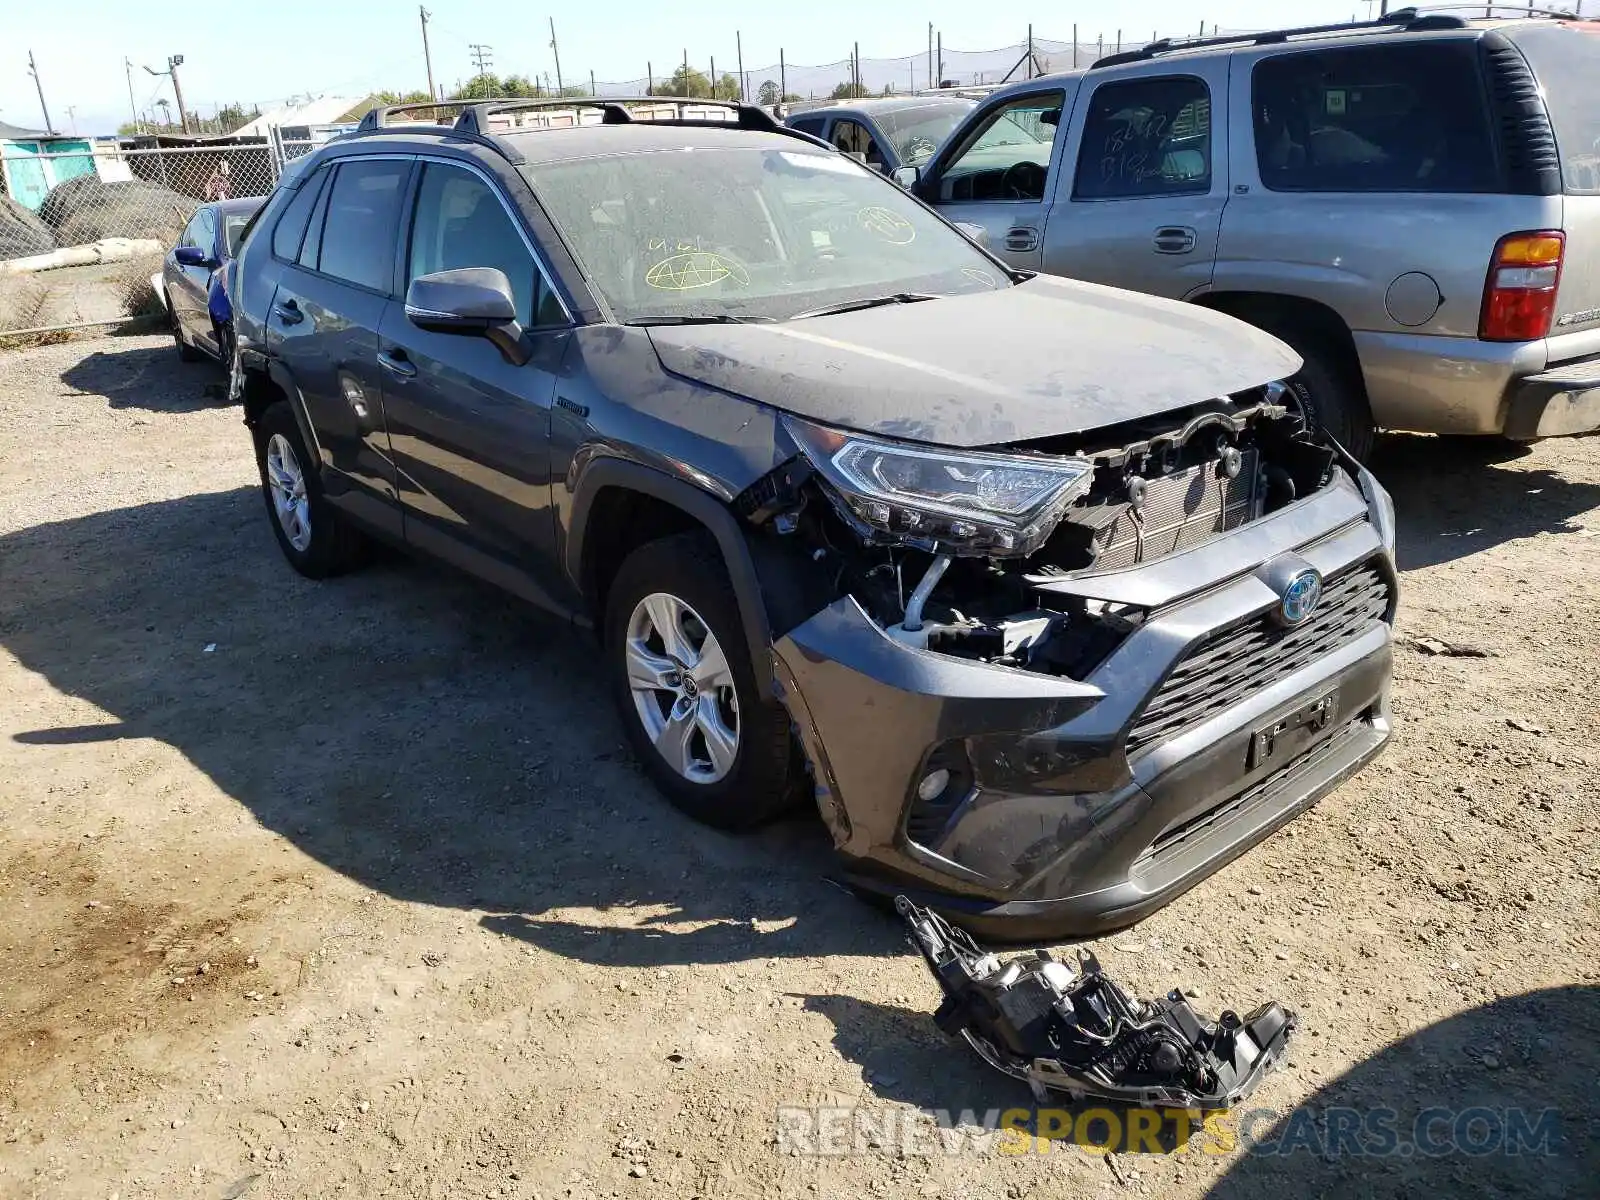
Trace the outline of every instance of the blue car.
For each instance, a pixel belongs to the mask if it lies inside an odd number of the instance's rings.
[[[226,267],[237,250],[242,232],[262,203],[262,197],[209,202],[198,208],[174,248],[167,255],[163,266],[162,281],[170,328],[181,360],[190,362],[209,356],[225,364],[232,360],[232,309],[225,284]]]

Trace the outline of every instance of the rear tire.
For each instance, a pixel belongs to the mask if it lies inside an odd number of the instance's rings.
[[[1364,390],[1353,369],[1342,363],[1318,344],[1289,336],[1284,338],[1303,359],[1303,368],[1287,381],[1297,398],[1308,424],[1334,438],[1357,460],[1364,462],[1371,456],[1376,430]]]
[[[672,804],[701,822],[727,830],[751,829],[776,817],[797,803],[799,762],[786,711],[758,685],[741,616],[720,551],[708,533],[694,531],[641,545],[623,562],[608,591],[602,633],[607,676],[628,740],[647,774]]]
[[[330,577],[357,567],[364,559],[365,540],[326,499],[288,401],[278,401],[265,410],[255,428],[256,454],[269,521],[285,558],[298,573],[315,580]]]

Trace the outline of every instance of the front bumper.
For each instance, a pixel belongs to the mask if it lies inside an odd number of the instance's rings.
[[[1358,488],[1344,480],[1318,494],[1185,553],[1126,570],[1074,577],[1050,588],[1147,607],[1150,615],[1092,675],[1081,682],[913,649],[887,636],[852,599],[841,600],[792,631],[776,647],[778,680],[812,762],[821,809],[854,880],[869,889],[905,891],[984,936],[1029,940],[1095,932],[1132,923],[1188,889],[1304,810],[1376,755],[1388,740],[1394,568]],[[1263,565],[1288,550],[1299,554],[1331,581],[1357,574],[1382,581],[1381,615],[1341,629],[1234,690],[1223,704],[1203,706],[1149,740],[1137,740],[1152,700],[1190,655],[1258,622],[1279,598],[1260,577]],[[953,769],[951,793],[931,804],[916,797],[916,784],[935,765]]]

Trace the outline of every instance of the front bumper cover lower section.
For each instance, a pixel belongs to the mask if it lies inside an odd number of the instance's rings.
[[[1389,624],[1380,619],[1320,657],[1129,757],[1126,736],[1143,706],[1185,654],[1212,634],[1259,615],[1278,600],[1259,575],[1280,548],[1289,546],[1329,578],[1360,564],[1377,564],[1393,588],[1393,567],[1357,486],[1344,479],[1314,496],[1186,553],[1127,570],[1073,578],[1055,586],[1149,606],[1152,616],[1087,679],[1079,681],[913,649],[887,636],[851,598],[841,599],[789,633],[776,646],[776,678],[812,763],[820,807],[855,883],[884,893],[904,892],[984,936],[1015,941],[1091,933],[1132,923],[1196,884],[1303,811],[1378,754],[1389,737],[1388,694],[1392,666]],[[916,802],[915,786],[933,763],[956,763],[965,783],[954,803],[930,813]]]

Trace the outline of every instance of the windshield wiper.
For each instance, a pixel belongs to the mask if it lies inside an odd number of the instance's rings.
[[[753,323],[771,323],[775,318],[763,316],[751,316],[732,314],[663,314],[639,316],[622,321],[624,325],[645,327],[654,326]]]
[[[895,304],[907,304],[944,298],[937,294],[914,292],[898,292],[886,295],[845,301],[800,312],[789,319],[795,320],[836,314]]]

